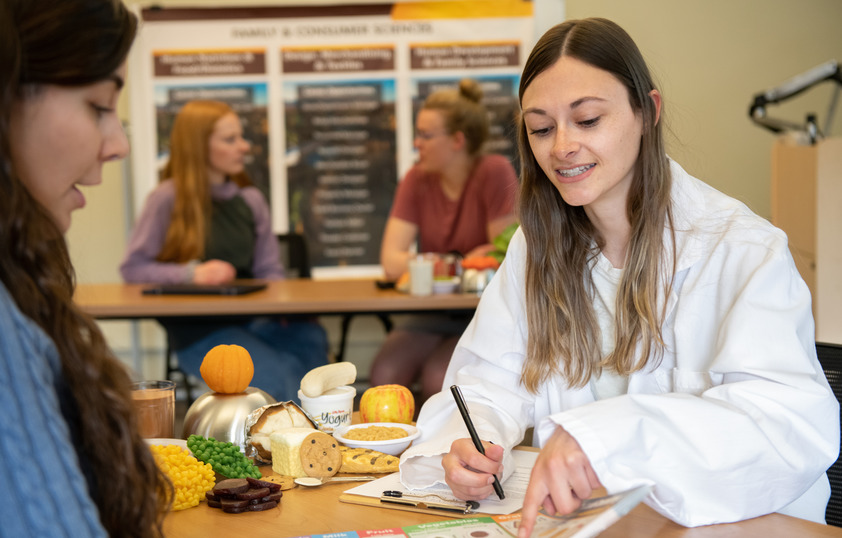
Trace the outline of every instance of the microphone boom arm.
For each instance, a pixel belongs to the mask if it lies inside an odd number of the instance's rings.
[[[806,126],[783,120],[775,120],[766,116],[766,106],[784,101],[822,82],[830,80],[842,86],[842,70],[836,60],[830,60],[801,74],[794,76],[776,87],[755,95],[749,110],[749,116],[756,123],[776,133],[791,130],[806,130],[811,133],[811,138],[815,141],[814,133],[817,129],[814,116],[809,116]],[[835,106],[839,90],[838,87],[832,98],[831,109],[831,116]],[[833,119],[828,118],[828,124]]]

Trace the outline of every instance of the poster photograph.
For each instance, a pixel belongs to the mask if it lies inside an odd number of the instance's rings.
[[[137,8],[143,24],[129,59],[130,130],[133,146],[131,183],[133,213],[137,215],[148,193],[154,188],[168,156],[169,131],[180,108],[191,99],[212,99],[228,102],[239,115],[253,150],[246,171],[270,204],[274,232],[302,234],[307,244],[314,279],[380,275],[379,246],[397,184],[414,162],[414,118],[425,97],[438,88],[455,86],[463,76],[479,80],[491,123],[491,139],[486,149],[516,161],[516,147],[512,121],[518,109],[516,92],[522,65],[535,37],[532,2],[513,0],[490,2],[467,0],[459,2],[421,2],[362,4],[243,7]]]
[[[288,199],[291,230],[312,239],[308,246],[311,263],[317,267],[376,266],[379,262],[380,241],[396,187],[397,168],[396,151],[394,79],[299,83],[288,83],[285,87],[285,101]]]

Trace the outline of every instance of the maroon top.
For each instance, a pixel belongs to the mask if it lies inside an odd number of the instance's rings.
[[[488,238],[487,225],[492,221],[514,212],[514,201],[518,185],[515,171],[508,159],[499,154],[481,155],[472,171],[459,199],[455,201],[448,199],[441,187],[438,174],[427,173],[414,166],[399,183],[390,216],[417,225],[419,229],[419,252],[446,252],[457,251],[464,255],[477,246],[488,243],[494,238]]]

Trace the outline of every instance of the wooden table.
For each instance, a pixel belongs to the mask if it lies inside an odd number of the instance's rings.
[[[143,295],[142,290],[149,286],[138,284],[79,284],[73,298],[85,312],[98,319],[132,319],[180,316],[224,316],[280,314],[323,314],[457,312],[474,311],[480,298],[474,294],[440,294],[423,297],[414,296],[391,289],[378,289],[372,279],[333,280],[291,279],[270,282],[265,290],[241,296]]]
[[[146,285],[106,284],[84,284],[77,287],[75,301],[89,314],[99,319],[131,319],[176,316],[200,316],[278,314],[338,314],[347,313],[469,311],[476,308],[479,298],[474,295],[455,294],[415,297],[392,290],[378,290],[372,280],[342,280],[318,281],[298,279],[271,282],[266,290],[243,296],[145,296],[140,293]],[[354,485],[334,484],[315,488],[298,487],[285,492],[279,507],[265,512],[230,514],[209,507],[204,503],[197,507],[170,514],[165,521],[165,532],[167,537],[224,536],[257,538],[264,537],[280,538],[370,529],[394,528],[442,520],[441,516],[370,507],[339,502],[340,494]],[[668,520],[644,505],[639,506],[600,536],[620,538],[661,536],[686,538],[818,536],[842,537],[842,528],[825,526],[778,514],[773,514],[737,523],[687,529]],[[265,466],[263,474],[272,474],[271,467]]]
[[[443,520],[444,517],[411,512],[345,503],[339,501],[340,494],[356,484],[339,483],[313,488],[298,487],[285,491],[279,507],[263,512],[251,512],[239,514],[229,514],[210,508],[203,501],[200,506],[169,514],[165,521],[165,535],[172,538],[203,536],[216,536],[257,538],[266,537],[278,538],[401,527]],[[641,504],[625,517],[600,535],[608,538],[663,537],[698,538],[745,537],[781,538],[804,537],[842,537],[842,528],[827,526],[779,514],[773,514],[737,523],[693,528],[685,528],[661,516],[650,508]],[[264,474],[272,474],[271,468],[267,465],[263,469]]]

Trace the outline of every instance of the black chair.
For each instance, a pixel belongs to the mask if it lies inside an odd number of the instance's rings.
[[[817,354],[827,379],[837,399],[842,403],[842,345],[823,343],[816,343]],[[826,522],[830,525],[842,527],[842,456],[826,471],[831,487],[831,494],[826,511]],[[842,412],[840,418],[842,422]]]
[[[277,238],[279,242],[281,250],[281,260],[289,278],[310,278],[311,274],[308,249],[306,241],[303,235],[293,232],[283,234],[278,234]]]
[[[281,248],[281,256],[289,277],[311,278],[311,268],[306,238],[300,234],[292,232],[277,235]],[[348,336],[351,322],[355,314],[343,314],[341,321],[341,331],[339,348],[335,356],[336,363],[344,360],[347,347]],[[385,314],[376,314],[383,326],[387,334],[392,328],[391,319]]]

